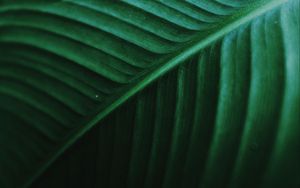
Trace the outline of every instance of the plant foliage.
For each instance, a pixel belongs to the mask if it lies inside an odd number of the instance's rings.
[[[33,187],[171,187],[200,187],[204,188],[219,187],[241,188],[248,187],[282,187],[293,188],[300,185],[300,125],[299,0],[158,0],[127,0],[121,1],[99,0],[64,0],[44,1],[0,0],[0,184],[1,188],[27,187],[36,181]],[[63,162],[54,164],[56,176],[37,178],[74,143],[91,137],[89,141],[76,149],[76,145],[61,158]],[[90,129],[89,135],[82,137]]]

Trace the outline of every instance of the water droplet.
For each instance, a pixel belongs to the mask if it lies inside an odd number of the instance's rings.
[[[95,97],[98,98],[100,96],[96,94]]]

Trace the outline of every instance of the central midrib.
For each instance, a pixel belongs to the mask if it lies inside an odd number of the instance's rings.
[[[288,1],[289,0],[264,0],[257,3],[255,3],[249,7],[243,9],[234,15],[222,24],[215,28],[215,31],[210,32],[207,37],[198,39],[199,41],[194,43],[190,46],[186,48],[180,53],[171,58],[165,63],[161,63],[147,74],[137,81],[135,85],[130,88],[115,100],[109,104],[100,112],[93,118],[84,125],[75,130],[63,144],[58,146],[57,150],[51,155],[49,155],[49,159],[38,169],[24,185],[24,187],[27,187],[41,174],[54,162],[56,158],[62,154],[65,150],[95,125],[115,109],[144,88],[152,82],[192,56],[198,52],[237,28],[253,19],[274,8]]]
[[[146,74],[132,87],[116,100],[108,106],[91,120],[88,122],[87,127],[91,127],[97,123],[117,107],[125,102],[129,98],[144,88],[149,84],[170,70],[186,60],[191,57],[198,52],[237,28],[242,25],[253,19],[274,8],[288,1],[289,0],[272,0],[268,1],[264,0],[259,3],[255,3],[251,8],[245,9],[240,11],[236,14],[228,21],[221,25],[221,27],[217,27],[218,30],[210,33],[207,37],[200,39],[199,42],[195,43],[189,47],[188,47],[180,53],[164,63],[161,63]]]

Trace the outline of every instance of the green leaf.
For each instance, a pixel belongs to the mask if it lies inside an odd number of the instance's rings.
[[[162,187],[296,187],[300,184],[299,143],[300,106],[299,31],[299,0],[246,0],[186,1],[164,0],[156,1],[138,0],[127,0],[115,2],[104,0],[29,1],[25,3],[19,0],[11,2],[1,0],[0,5],[0,139],[1,146],[0,161],[0,187],[28,187],[66,150],[92,127],[90,140],[78,150],[74,149],[68,154],[68,164],[54,164],[56,177],[37,181],[33,186],[46,187]],[[87,166],[81,173],[78,162],[84,160]],[[93,174],[93,180],[88,182],[87,174]],[[98,163],[88,163],[90,157]],[[93,151],[84,156],[84,151]],[[74,178],[67,180],[66,176]]]

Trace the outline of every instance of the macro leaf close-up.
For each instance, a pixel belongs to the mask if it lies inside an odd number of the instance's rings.
[[[106,0],[0,0],[0,188],[199,188],[300,188],[300,0]]]

